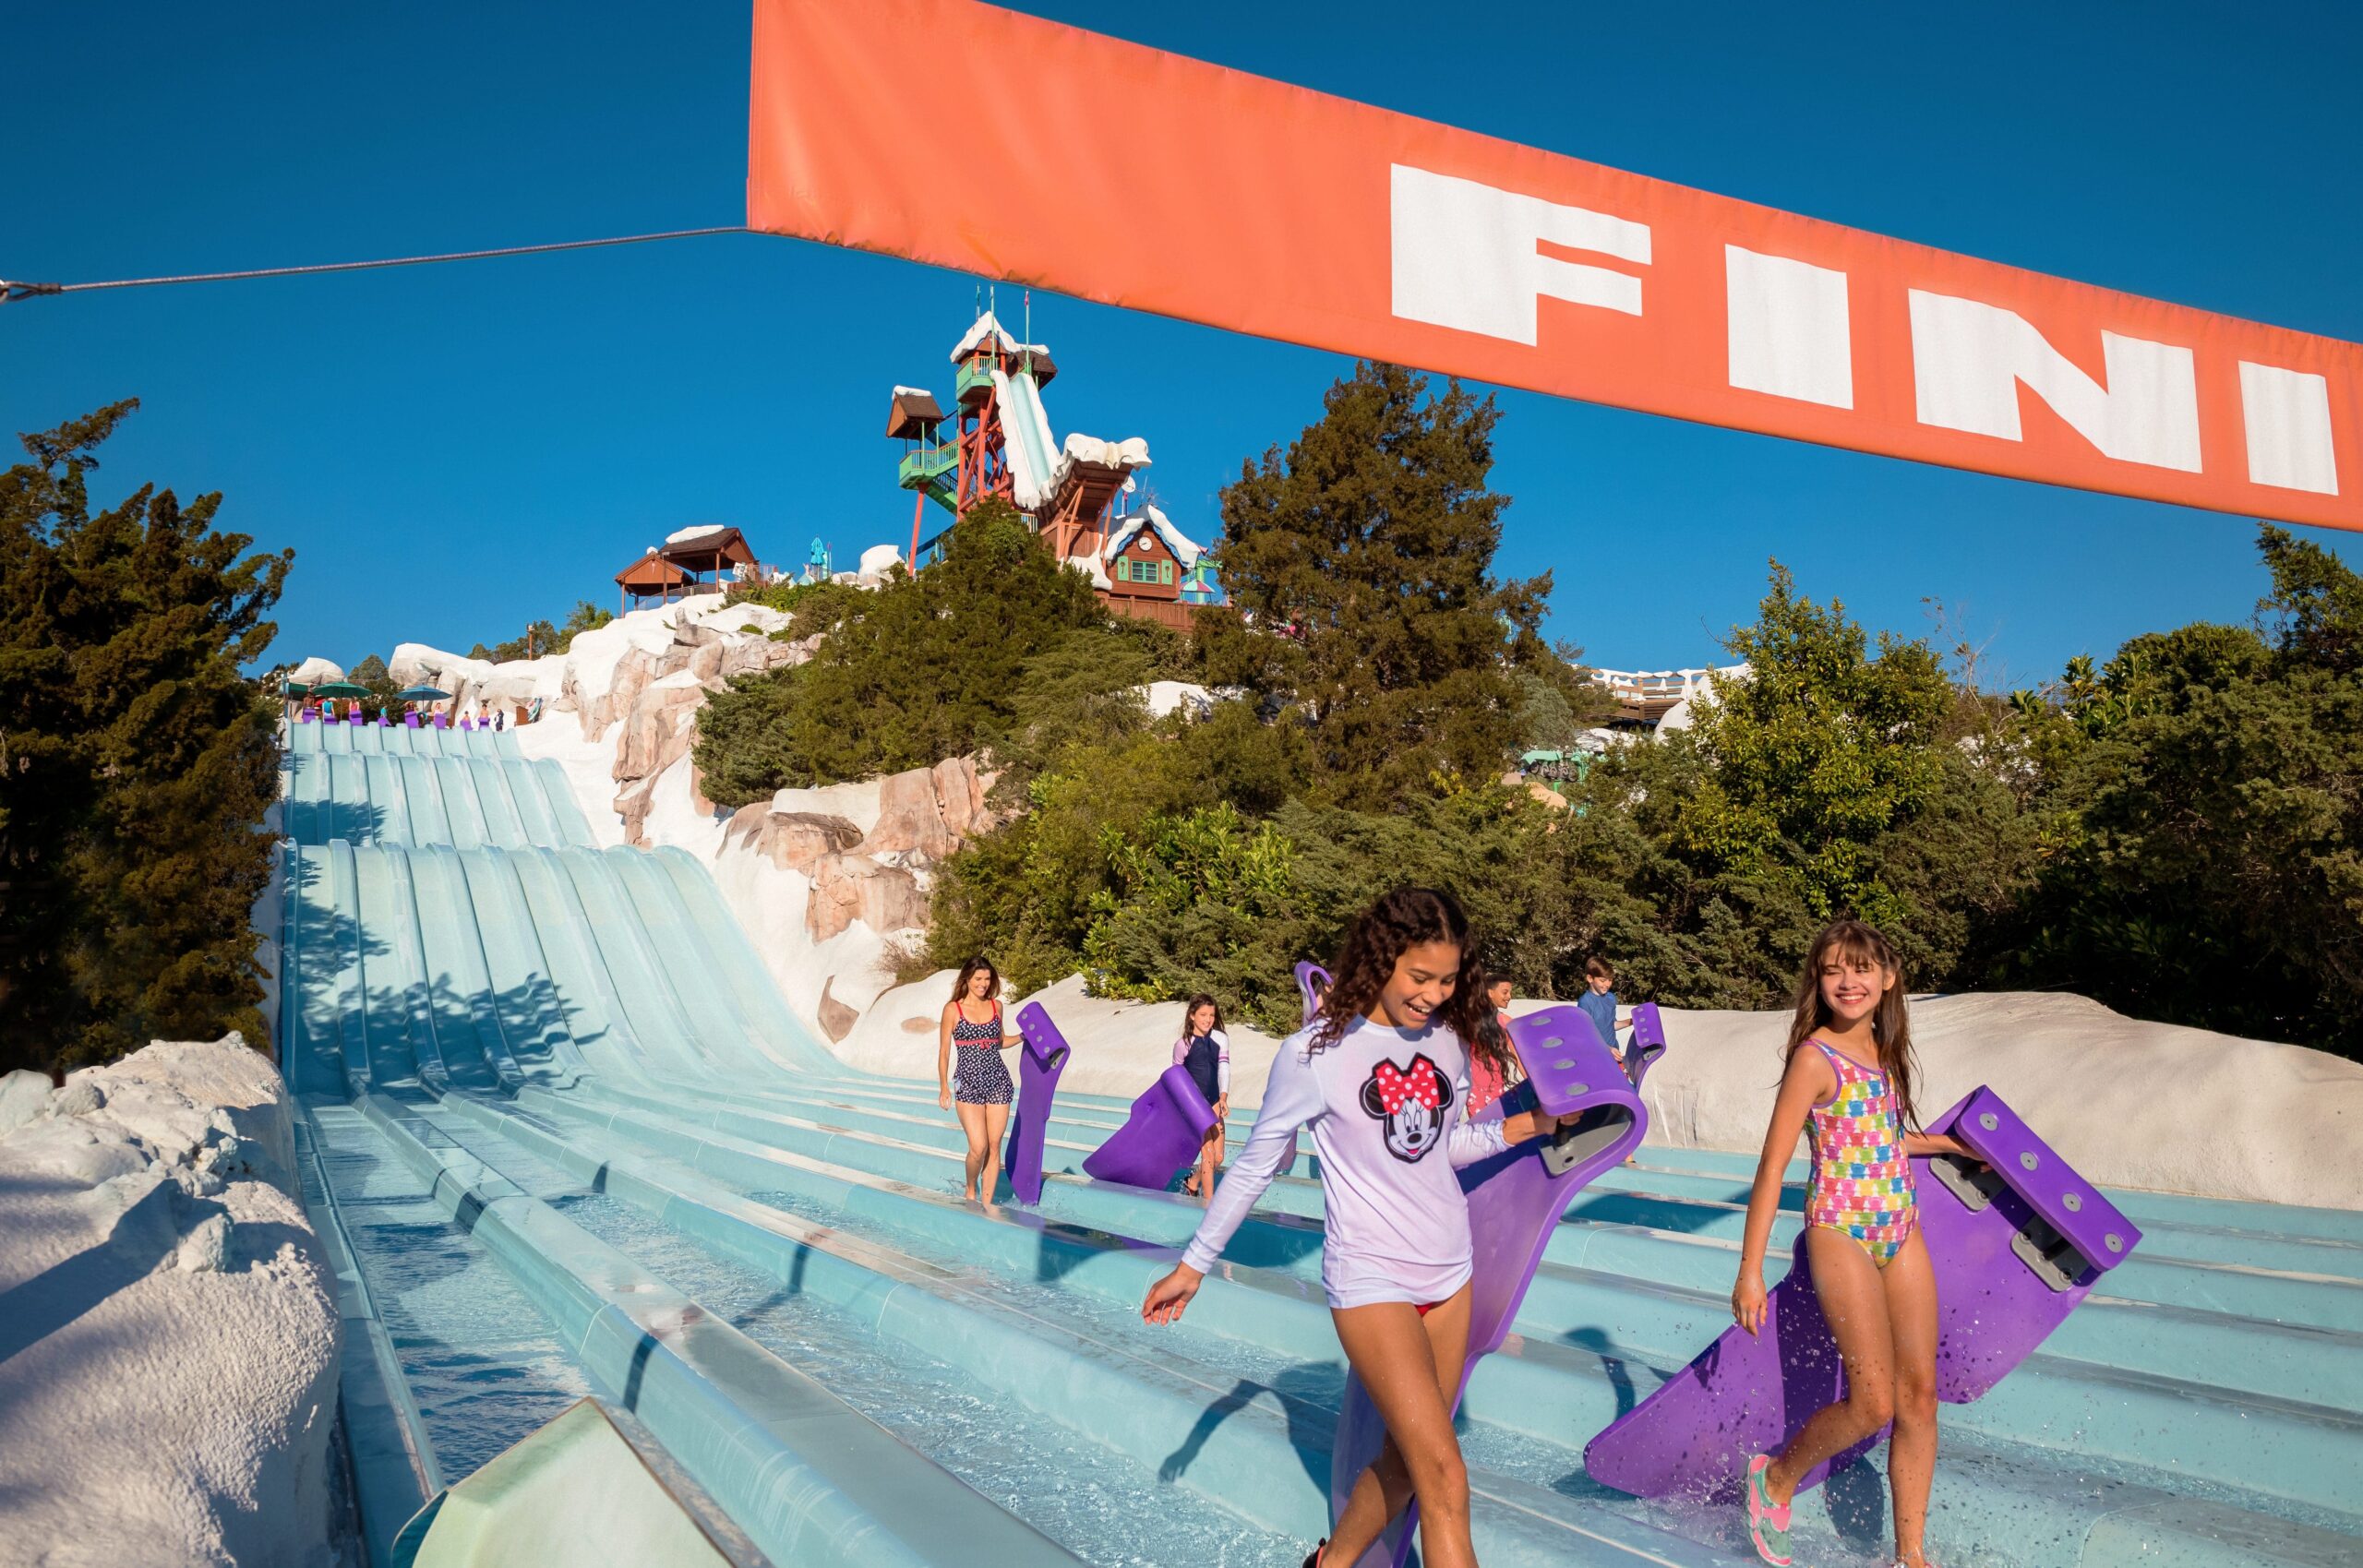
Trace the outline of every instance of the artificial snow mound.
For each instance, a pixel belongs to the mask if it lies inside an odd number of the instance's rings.
[[[1922,1116],[1931,1119],[1981,1083],[1991,1086],[2088,1179],[2099,1184],[2236,1200],[2363,1209],[2363,1065],[2318,1051],[2128,1018],[2081,996],[2052,993],[1984,993],[1920,999],[1912,1005]],[[1663,1010],[1669,1048],[1646,1082],[1650,1143],[1753,1153],[1760,1149],[1779,1078],[1789,1013]],[[1062,1089],[1126,1098],[1141,1093],[1166,1069],[1182,1023],[1182,1005],[1088,997],[1079,975],[1035,993],[1074,1048]],[[834,1048],[849,1066],[883,1075],[934,1080],[938,1014],[951,995],[953,970],[884,993]],[[1257,1106],[1277,1041],[1229,1020],[1234,1104]],[[1511,1010],[1519,1014],[1553,1003],[1519,999]]]
[[[111,1066],[79,1071],[0,1141],[0,1563],[91,1568],[310,1565],[330,1561],[330,1437],[335,1415],[340,1321],[335,1289],[294,1187],[292,1131],[285,1089],[269,1062],[234,1035],[216,1043],[156,1043]],[[18,1073],[0,1083],[0,1103],[21,1111],[39,1076]]]
[[[286,679],[292,683],[308,685],[340,682],[345,680],[345,672],[342,667],[321,656],[314,655],[305,659],[287,673]]]
[[[2098,1184],[2293,1204],[2363,1209],[2363,1065],[2321,1052],[2128,1017],[2071,993],[1967,993],[1913,1001],[1910,1014],[1921,1076],[1914,1096],[1922,1117],[1932,1119],[1981,1083],[1990,1086],[2085,1178]],[[1668,1011],[1663,1011],[1669,1048],[1646,1083],[1653,1142],[1751,1153],[1761,1147],[1786,1035],[1786,1013]]]

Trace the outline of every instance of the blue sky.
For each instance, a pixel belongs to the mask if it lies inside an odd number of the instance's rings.
[[[299,552],[273,656],[354,659],[407,639],[466,649],[585,599],[613,604],[612,573],[674,527],[728,521],[786,562],[817,533],[845,556],[908,533],[882,417],[893,383],[949,384],[944,354],[970,317],[972,279],[765,236],[726,236],[617,250],[335,277],[116,293],[21,303],[0,310],[0,422],[40,429],[115,397],[144,400],[98,479],[108,497],[139,480],[227,493],[223,524]],[[2363,6],[2326,4],[1980,6],[1235,5],[1185,6],[1037,4],[1025,8],[1191,54],[1636,171],[2021,266],[2349,340],[2361,338]],[[12,18],[0,126],[14,186],[0,276],[66,281],[343,259],[737,222],[743,217],[747,7],[651,6],[40,6]],[[1501,569],[1556,573],[1553,632],[1625,668],[1702,663],[1761,592],[1768,556],[1875,627],[1925,632],[1924,597],[1953,604],[1997,684],[2030,684],[2144,628],[2248,616],[2262,585],[2246,521],[1945,471],[1505,391],[1495,485],[1513,496]],[[1203,537],[1241,459],[1299,430],[1344,362],[1321,354],[1037,293],[1032,320],[1062,367],[1046,401],[1058,429],[1150,439],[1157,491],[1180,524]],[[957,74],[915,37],[913,68]],[[2353,560],[2353,537],[2311,532]]]

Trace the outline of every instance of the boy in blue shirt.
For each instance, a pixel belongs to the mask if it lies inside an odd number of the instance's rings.
[[[1587,991],[1577,999],[1578,1007],[1590,1018],[1601,1037],[1621,1063],[1624,1059],[1624,1050],[1619,1036],[1618,999],[1613,988],[1613,969],[1603,958],[1593,956],[1586,964]]]

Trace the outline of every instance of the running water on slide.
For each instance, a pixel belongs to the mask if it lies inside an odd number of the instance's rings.
[[[1038,1201],[976,1206],[955,1201],[965,1139],[924,1084],[848,1071],[788,1008],[702,862],[672,850],[597,849],[562,776],[485,732],[360,733],[298,725],[281,817],[292,836],[274,940],[307,1204],[347,1251],[344,1409],[367,1538],[380,1549],[431,1496],[591,1393],[627,1407],[774,1561],[863,1564],[1179,1561],[1289,1568],[1325,1529],[1344,1376],[1319,1287],[1322,1196],[1309,1155],[1279,1174],[1181,1326],[1146,1330],[1136,1306],[1203,1215],[1198,1202],[1085,1178],[1081,1163],[1127,1119],[1127,1102],[1060,1086],[1041,1116]],[[1995,1390],[1949,1416],[1935,1502],[1948,1556],[2041,1568],[2226,1562],[2324,1563],[2351,1549],[2363,1437],[2340,1411],[2363,1405],[2363,1231],[2325,1213],[2109,1193],[2147,1239]],[[1470,1365],[1461,1406],[1478,1550],[1489,1568],[1733,1562],[1727,1521],[1610,1493],[1581,1478],[1582,1447],[1717,1333],[1738,1239],[1732,1156],[1652,1147],[1596,1175],[1551,1226],[1497,1348]],[[1798,1538],[1822,1562],[1853,1551],[1835,1520],[1801,1509]]]

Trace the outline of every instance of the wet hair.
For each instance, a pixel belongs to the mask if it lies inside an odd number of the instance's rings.
[[[1593,956],[1587,959],[1585,965],[1586,976],[1613,980],[1613,969],[1603,957]]]
[[[1316,1051],[1335,1045],[1377,1001],[1405,952],[1431,940],[1454,946],[1459,954],[1454,990],[1433,1015],[1455,1032],[1473,1058],[1499,1071],[1515,1071],[1515,1056],[1485,995],[1486,977],[1466,916],[1448,893],[1428,888],[1400,887],[1384,895],[1354,922],[1332,967],[1333,981],[1309,1047]]]
[[[1001,979],[997,968],[982,953],[970,958],[961,966],[954,986],[952,999],[956,1003],[967,999],[972,977],[980,970],[990,976],[990,983],[985,995],[988,999],[998,998],[1001,987]]]
[[[1895,1095],[1902,1128],[1916,1131],[1920,1126],[1913,1096],[1917,1067],[1911,1042],[1903,968],[1900,953],[1884,935],[1866,923],[1845,916],[1829,924],[1816,938],[1809,950],[1796,992],[1795,1009],[1783,1054],[1784,1070],[1796,1052],[1831,1020],[1821,998],[1820,982],[1824,966],[1834,960],[1845,964],[1865,961],[1893,973],[1894,984],[1880,997],[1871,1018],[1880,1067]]]
[[[1191,1036],[1191,1023],[1200,1007],[1213,1008],[1215,1017],[1208,1033],[1223,1030],[1222,1013],[1219,1004],[1212,995],[1202,992],[1192,995],[1185,1006],[1183,1023],[1183,1037]]]

